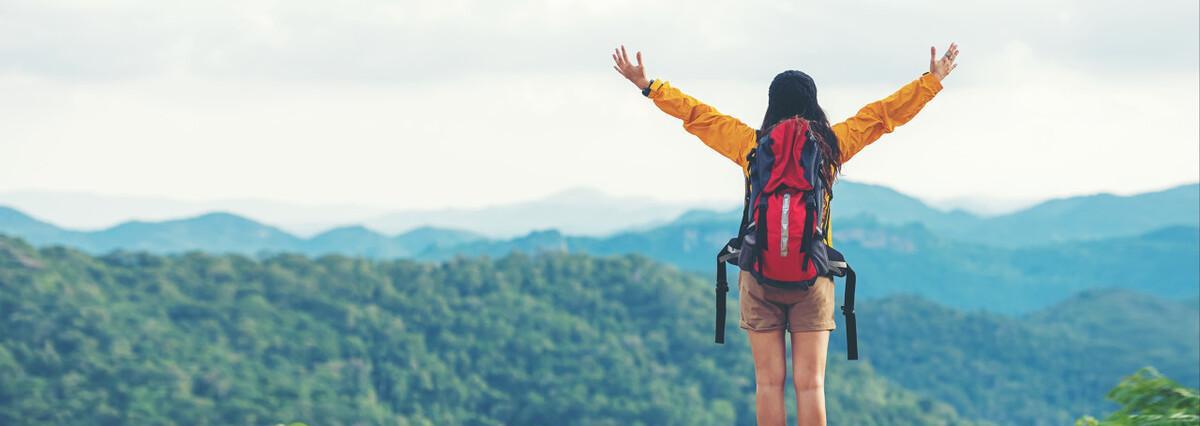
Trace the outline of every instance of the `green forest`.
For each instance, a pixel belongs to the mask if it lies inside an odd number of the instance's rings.
[[[594,256],[553,252],[453,259],[442,262],[280,254],[264,258],[192,252],[164,256],[123,250],[97,256],[62,246],[34,248],[20,239],[0,236],[0,424],[205,425],[304,423],[311,425],[489,425],[512,424],[647,425],[753,425],[753,366],[733,309],[727,345],[712,344],[712,284],[709,276],[684,271],[640,255]],[[1067,424],[1086,415],[1102,419],[1120,408],[1119,401],[1104,402],[1107,391],[1136,369],[1159,361],[1163,372],[1195,387],[1195,368],[1170,364],[1200,359],[1189,323],[1200,315],[1186,305],[1149,296],[1108,318],[1081,318],[1052,327],[1038,327],[1052,313],[1074,308],[1104,317],[1106,298],[1081,295],[1058,309],[1021,317],[958,311],[908,295],[865,301],[859,311],[864,360],[847,362],[838,347],[845,336],[835,333],[826,382],[830,425]],[[1175,328],[1134,327],[1147,338],[1126,341],[1089,332],[1089,327],[1162,308],[1166,304]]]
[[[96,258],[61,246],[36,250],[15,239],[0,242],[0,301],[4,334],[0,343],[0,424],[258,424],[299,421],[312,425],[393,424],[433,425],[556,424],[623,425],[752,424],[753,371],[743,339],[721,347],[712,343],[710,283],[638,256],[597,258],[575,255],[509,256],[499,259],[461,259],[438,264],[409,261],[373,261],[339,256],[307,257],[285,254],[260,261],[236,255],[212,256],[197,252],[168,257],[121,251]],[[874,375],[869,366],[834,364],[829,379],[830,415],[847,424],[964,424],[949,406],[903,390]]]

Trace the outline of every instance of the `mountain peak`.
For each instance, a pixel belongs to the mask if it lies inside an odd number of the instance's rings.
[[[322,238],[326,238],[330,236],[357,237],[382,237],[382,235],[362,225],[356,224],[350,224],[329,229],[314,236],[313,239]]]
[[[604,200],[612,197],[608,194],[593,187],[581,186],[577,186],[564,189],[560,191],[551,194],[543,199],[547,201],[566,202],[578,203],[581,202],[593,202],[597,200]]]
[[[206,221],[239,222],[251,222],[258,223],[243,216],[227,211],[213,211],[211,212],[204,213],[183,220]]]
[[[0,205],[0,221],[5,222],[27,222],[25,223],[40,222],[34,218],[27,214],[17,209],[11,207]]]

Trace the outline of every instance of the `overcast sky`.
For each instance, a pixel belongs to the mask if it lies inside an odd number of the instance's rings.
[[[569,187],[588,186],[622,196],[651,196],[670,201],[737,200],[742,188],[738,168],[684,131],[611,69],[610,50],[619,43],[643,52],[649,73],[754,126],[762,120],[770,78],[784,69],[803,69],[816,79],[822,104],[833,121],[845,119],[866,103],[883,97],[928,70],[929,45],[960,44],[959,68],[944,81],[944,90],[910,123],[889,134],[848,163],[843,178],[886,185],[928,199],[968,196],[1030,199],[1105,191],[1127,193],[1159,189],[1200,179],[1199,2],[1194,0],[1124,1],[708,1],[666,2],[622,1],[78,1],[0,1],[0,190],[58,190],[203,200],[246,197],[310,203],[354,203],[401,208],[470,207],[537,198]]]

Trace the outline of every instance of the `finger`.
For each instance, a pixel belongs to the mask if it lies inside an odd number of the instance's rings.
[[[642,56],[640,51],[639,51],[637,52],[636,53],[637,65],[640,69],[641,68],[643,67],[643,63]]]
[[[630,63],[625,47],[626,46],[621,45],[621,52],[622,58],[625,63]]]
[[[935,61],[936,53],[936,48],[933,46],[931,46],[930,55],[930,60],[931,64]]]
[[[612,54],[612,58],[613,58],[615,64],[619,64],[619,61],[616,55],[614,54]]]

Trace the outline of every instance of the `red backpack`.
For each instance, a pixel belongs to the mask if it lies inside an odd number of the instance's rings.
[[[818,171],[831,165],[822,156],[818,140],[808,121],[797,116],[781,121],[758,135],[757,145],[748,156],[749,166],[743,215],[738,237],[733,239],[718,253],[717,272],[717,343],[723,343],[725,298],[728,288],[724,263],[729,262],[752,274],[760,284],[788,289],[807,290],[820,276],[846,276],[846,294],[842,310],[846,318],[849,359],[857,359],[857,346],[853,299],[855,275],[841,254],[825,243],[824,222],[829,203],[824,194],[829,185]]]

